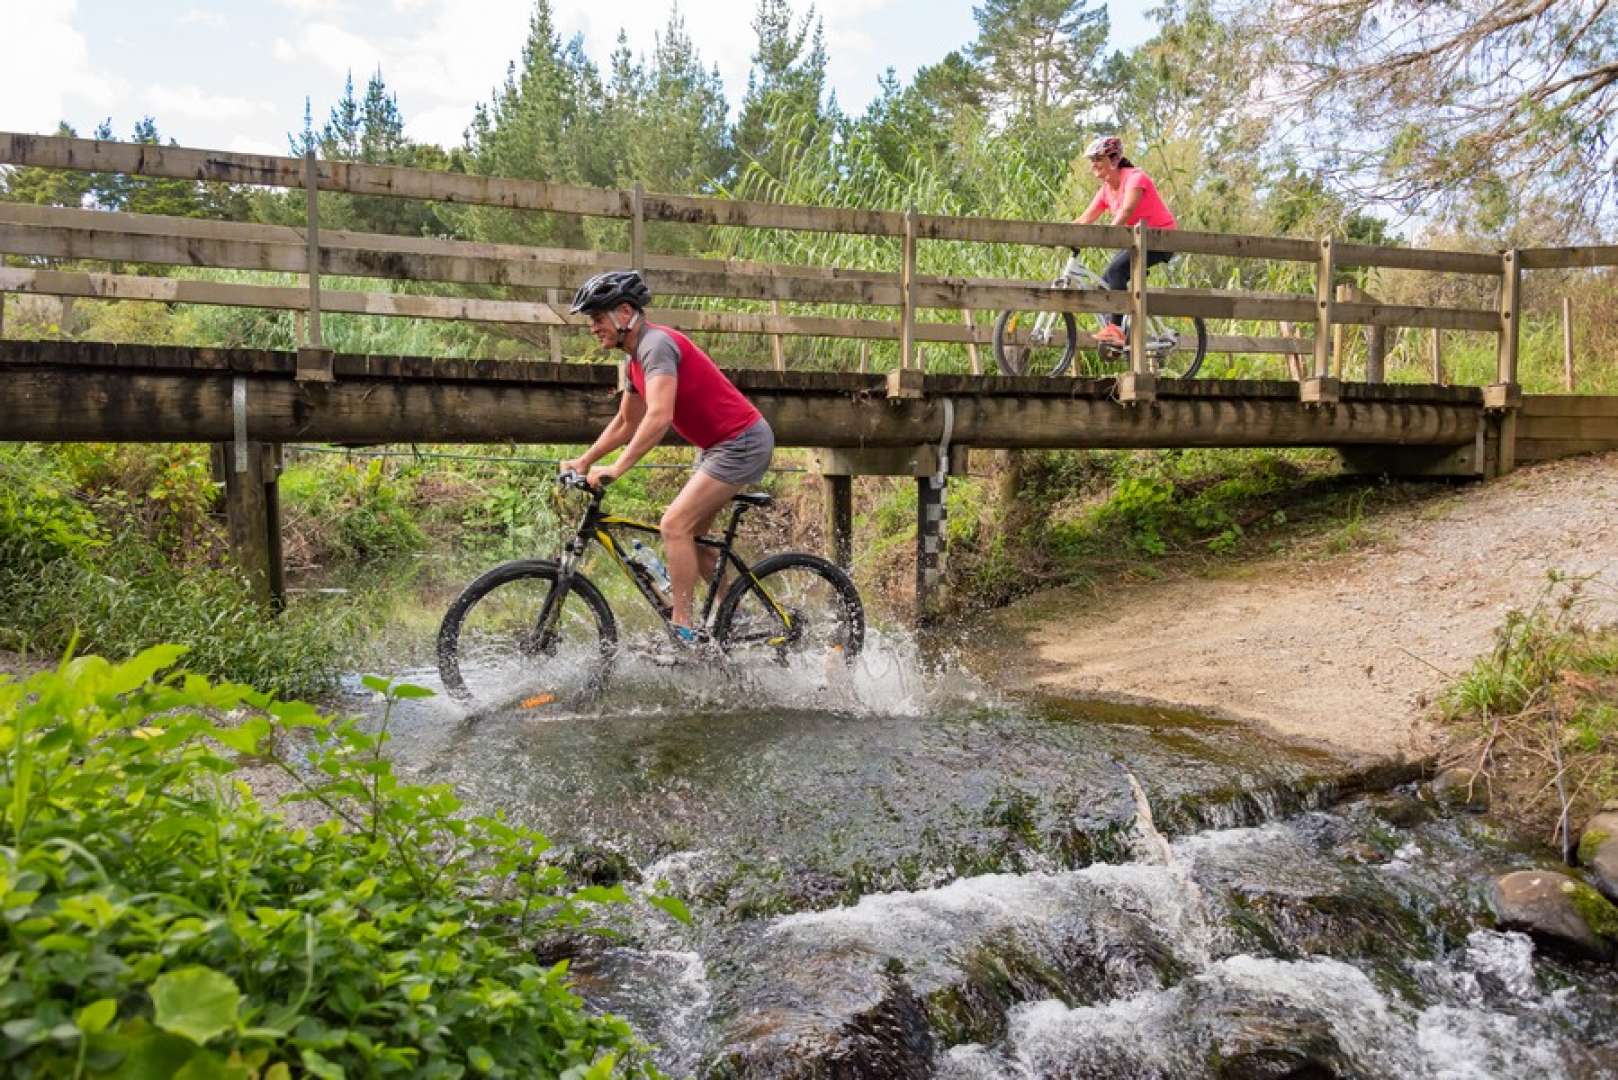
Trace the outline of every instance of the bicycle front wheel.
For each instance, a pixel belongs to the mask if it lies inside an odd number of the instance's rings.
[[[1076,320],[1071,312],[1035,312],[1008,310],[1000,313],[993,327],[993,350],[1000,373],[1008,375],[1061,375],[1073,361],[1077,343]]]
[[[601,592],[583,576],[575,573],[564,595],[557,596],[559,567],[550,561],[524,560],[499,565],[472,582],[450,606],[440,627],[436,646],[440,676],[445,689],[456,701],[469,706],[534,708],[599,692],[606,684],[616,648],[617,634],[614,616]]]
[[[812,670],[826,671],[829,665],[852,663],[863,646],[865,623],[863,607],[852,580],[836,565],[812,554],[786,553],[764,558],[729,588],[715,617],[715,639],[730,657],[764,656],[787,668],[803,665]]]

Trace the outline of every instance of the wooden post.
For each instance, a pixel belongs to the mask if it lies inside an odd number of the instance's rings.
[[[1573,393],[1576,389],[1574,350],[1573,318],[1571,298],[1565,295],[1562,299],[1562,335],[1564,366],[1564,388],[1569,393]]]
[[[1333,370],[1339,380],[1346,380],[1348,372],[1347,356],[1349,344],[1346,339],[1346,329],[1343,325],[1334,322],[1332,330],[1332,340]],[[1334,287],[1334,299],[1336,303],[1350,302],[1355,299],[1353,285],[1342,283]]]
[[[916,237],[915,211],[913,207],[905,211],[900,278],[901,292],[901,322],[899,367],[904,370],[911,366],[913,357],[915,313]]]
[[[1334,296],[1335,252],[1332,239],[1328,236],[1319,239],[1316,269],[1316,314],[1314,360],[1314,374],[1300,385],[1300,402],[1312,404],[1332,404],[1340,400],[1340,382],[1331,376],[1331,366]]]
[[[560,363],[563,359],[562,330],[560,326],[552,325],[547,327],[547,340],[550,359],[552,363]],[[561,298],[561,290],[551,287],[547,292],[547,300],[553,311],[560,314]]]
[[[917,535],[916,620],[918,625],[928,623],[937,610],[943,569],[943,546],[947,479],[941,484],[932,476],[917,476],[916,480],[918,501]]]
[[[644,189],[642,184],[637,182],[632,190],[631,243],[631,260],[632,268],[645,271],[645,226],[643,205],[644,197]]]
[[[237,565],[255,598],[261,603],[279,608],[284,601],[284,575],[281,559],[278,486],[279,448],[256,440],[245,443],[247,467],[244,471],[228,466],[225,470],[225,490],[229,543]],[[240,448],[232,444],[233,453]]]
[[[1429,331],[1429,353],[1432,381],[1436,385],[1444,385],[1444,373],[1442,355],[1442,345],[1441,330],[1435,327]]]
[[[852,475],[823,475],[822,480],[825,486],[823,498],[828,554],[834,563],[846,570],[852,566],[852,533],[853,525],[852,502]]]
[[[305,310],[294,310],[293,314],[295,339],[294,346],[299,349],[307,344],[307,314]]]
[[[1502,253],[1502,276],[1496,383],[1485,388],[1484,404],[1487,411],[1498,415],[1498,444],[1493,475],[1502,476],[1514,471],[1517,418],[1521,402],[1521,394],[1517,379],[1520,315],[1521,268],[1516,249]]]
[[[306,190],[306,267],[308,291],[306,336],[299,342],[295,379],[301,382],[331,382],[335,380],[332,351],[324,347],[321,317],[319,219],[318,210],[318,173],[314,150],[310,148],[305,155],[304,185]]]
[[[5,291],[0,291],[0,339],[4,339],[5,315],[5,310],[7,294]]]
[[[1366,343],[1366,368],[1365,379],[1367,383],[1379,384],[1385,382],[1386,340],[1386,327],[1370,325],[1364,328]],[[1366,302],[1373,302],[1373,298],[1361,290],[1355,290],[1360,293],[1359,298]]]
[[[1130,271],[1130,307],[1129,334],[1130,370],[1116,381],[1116,394],[1119,402],[1148,402],[1155,399],[1157,374],[1150,368],[1146,346],[1149,319],[1146,282],[1148,249],[1145,240],[1145,227],[1137,222],[1132,231]]]
[[[783,339],[780,333],[771,334],[771,347],[774,369],[779,372],[787,370],[784,355]],[[771,299],[770,304],[772,315],[779,316],[783,313],[780,301]]]
[[[318,174],[314,149],[306,150],[305,161],[307,268],[308,278],[308,345],[315,348],[323,347],[320,300],[320,263],[318,211]]]
[[[972,309],[963,309],[963,320],[970,333],[966,346],[970,365],[970,373],[975,376],[983,374],[976,338],[975,316]]]
[[[1497,356],[1497,383],[1509,385],[1517,383],[1521,271],[1517,253],[1514,248],[1503,253],[1502,258],[1503,269]]]
[[[870,343],[868,339],[862,339],[860,342],[858,369],[859,374],[865,374],[869,372],[870,368]]]

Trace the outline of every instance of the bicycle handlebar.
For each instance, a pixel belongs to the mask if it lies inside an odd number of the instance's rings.
[[[602,491],[611,483],[611,478],[605,476],[601,478],[599,488],[590,485],[586,476],[574,471],[569,471],[558,474],[557,483],[567,488],[595,493]]]

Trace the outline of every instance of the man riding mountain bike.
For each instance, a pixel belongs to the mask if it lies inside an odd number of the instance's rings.
[[[1111,211],[1110,225],[1131,227],[1138,223],[1157,229],[1175,229],[1177,221],[1158,193],[1155,184],[1145,172],[1124,157],[1121,140],[1112,136],[1095,138],[1085,150],[1092,173],[1102,183],[1088,208],[1074,222],[1078,224],[1092,224],[1106,212]],[[1129,287],[1132,260],[1130,250],[1122,250],[1115,255],[1100,278],[1108,289],[1124,290]],[[1126,343],[1120,314],[1106,314],[1104,327],[1095,335],[1098,343],[1122,348]],[[1147,269],[1170,260],[1174,253],[1148,250]]]
[[[570,312],[589,315],[591,330],[604,349],[625,351],[627,384],[617,413],[585,453],[560,465],[560,471],[585,474],[592,488],[619,477],[662,441],[669,428],[700,449],[694,472],[659,522],[671,585],[672,625],[678,639],[695,645],[703,635],[692,623],[693,592],[698,575],[710,578],[718,555],[710,548],[699,548],[695,539],[707,532],[717,514],[746,486],[757,483],[767,472],[774,450],[774,433],[757,409],[742,395],[704,351],[674,329],[646,322],[643,314],[653,295],[637,270],[622,270],[597,274],[578,288]],[[611,465],[599,466],[594,463],[620,446],[625,449]]]

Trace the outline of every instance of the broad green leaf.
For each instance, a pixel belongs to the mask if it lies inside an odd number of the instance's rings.
[[[117,1014],[117,1001],[112,998],[103,998],[79,1010],[75,1016],[75,1023],[79,1030],[88,1035],[95,1035],[106,1029]]]
[[[304,1048],[302,1052],[302,1062],[306,1071],[322,1080],[346,1080],[345,1070],[340,1066],[327,1060],[314,1050]]]
[[[150,993],[154,1004],[156,1026],[201,1045],[225,1031],[236,1028],[241,996],[233,980],[222,974],[200,965],[161,975],[152,985]]]
[[[680,898],[667,894],[655,893],[646,897],[649,903],[682,924],[690,925],[692,920],[688,907]]]
[[[384,694],[388,693],[390,684],[388,680],[382,677],[373,675],[365,675],[361,677],[361,684],[371,690]]]
[[[100,687],[101,691],[116,694],[127,693],[145,684],[158,672],[171,666],[190,650],[185,646],[170,644],[151,646],[129,660],[106,672],[104,681]]]
[[[435,692],[429,688],[407,683],[399,683],[394,686],[392,692],[394,697],[401,699],[416,699],[427,698],[435,696]]]

